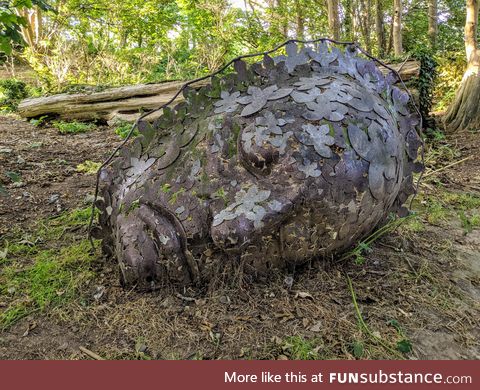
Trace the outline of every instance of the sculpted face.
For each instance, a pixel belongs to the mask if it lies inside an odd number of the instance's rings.
[[[208,279],[230,262],[237,263],[243,271],[253,275],[266,274],[269,270],[341,253],[367,234],[387,217],[390,212],[404,211],[401,206],[412,191],[412,171],[422,169],[416,161],[420,141],[415,129],[418,120],[407,107],[408,95],[392,86],[390,77],[385,78],[372,62],[364,60],[348,49],[344,52],[324,45],[299,50],[291,43],[287,48],[287,55],[274,58],[265,57],[263,62],[248,67],[242,62],[236,63],[236,73],[212,81],[212,85],[185,93],[186,100],[173,110],[167,109],[153,125],[143,122],[139,127],[141,134],[131,145],[122,149],[121,155],[112,166],[102,172],[103,183],[100,221],[105,250],[117,257],[125,284],[136,284],[141,288],[156,288],[166,283],[183,285]]]

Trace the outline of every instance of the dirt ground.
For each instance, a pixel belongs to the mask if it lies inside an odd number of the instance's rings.
[[[0,359],[91,359],[80,347],[85,348],[106,359],[388,359],[480,359],[480,231],[476,221],[480,196],[480,135],[466,132],[439,141],[427,151],[427,174],[414,205],[416,216],[376,241],[359,256],[341,261],[313,262],[295,274],[291,289],[285,282],[285,273],[273,274],[269,283],[219,283],[210,289],[143,293],[123,290],[119,284],[116,264],[97,252],[88,266],[91,277],[81,283],[71,299],[39,305],[34,297],[13,288],[0,287],[0,312],[6,313],[19,303],[27,310],[13,322],[0,325]],[[61,135],[51,127],[38,128],[24,121],[0,116],[0,180],[9,195],[0,197],[0,256],[3,249],[4,261],[0,260],[0,283],[6,282],[1,274],[23,275],[38,258],[21,251],[9,255],[8,245],[24,245],[54,254],[86,239],[86,223],[68,226],[53,240],[40,227],[59,216],[79,208],[85,208],[94,188],[94,176],[78,172],[76,166],[87,160],[101,162],[120,140],[113,130],[106,127],[82,134]],[[20,177],[15,183],[5,172],[16,172]]]

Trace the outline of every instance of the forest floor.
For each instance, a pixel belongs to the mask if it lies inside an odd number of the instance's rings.
[[[480,359],[480,160],[480,138],[478,133],[462,133],[428,144],[426,152],[427,175],[413,204],[414,214],[399,227],[369,245],[363,245],[348,260],[326,263],[314,262],[294,276],[293,286],[289,289],[281,272],[267,284],[223,285],[211,291],[162,291],[143,293],[120,288],[116,263],[90,251],[86,235],[89,212],[88,206],[94,186],[94,176],[87,167],[82,172],[77,166],[87,161],[102,162],[120,140],[112,129],[105,126],[83,134],[61,135],[52,127],[37,127],[13,117],[3,116],[0,120],[0,182],[8,193],[0,197],[0,359],[90,359],[80,348],[85,348],[106,359],[384,359]]]

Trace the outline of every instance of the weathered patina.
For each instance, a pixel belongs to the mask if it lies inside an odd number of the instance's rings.
[[[124,284],[146,289],[157,288],[165,284],[184,285],[206,281],[228,264],[234,264],[246,274],[255,276],[268,274],[270,270],[336,255],[346,250],[384,221],[390,213],[405,214],[404,202],[414,191],[412,173],[423,168],[416,158],[421,142],[416,130],[419,118],[409,107],[408,94],[393,86],[394,75],[384,76],[373,62],[358,55],[354,46],[343,50],[325,43],[299,49],[291,42],[286,48],[286,55],[273,58],[265,56],[262,62],[250,65],[242,61],[235,62],[235,72],[220,78],[213,78],[211,84],[198,90],[185,90],[185,101],[174,108],[165,108],[162,116],[152,124],[145,121],[139,124],[140,136],[121,150],[119,157],[101,172],[100,224],[104,250],[118,259]]]

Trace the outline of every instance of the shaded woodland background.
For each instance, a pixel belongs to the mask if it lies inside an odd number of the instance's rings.
[[[96,356],[113,359],[364,359],[421,358],[440,359],[480,359],[480,137],[480,56],[477,27],[480,0],[60,0],[0,0],[0,358],[47,359],[78,359]],[[358,243],[343,261],[313,262],[293,276],[293,284],[286,285],[284,273],[274,274],[269,284],[230,284],[219,281],[211,290],[142,294],[120,287],[116,263],[91,250],[86,236],[96,170],[130,130],[131,124],[122,122],[109,126],[104,123],[53,120],[42,116],[25,122],[15,112],[22,99],[61,93],[104,91],[108,87],[189,79],[210,73],[237,55],[267,50],[289,38],[310,39],[324,36],[359,43],[370,53],[398,66],[410,58],[422,63],[415,85],[425,124],[425,173],[409,217],[395,220],[380,234],[375,234]]]
[[[20,85],[16,97],[37,96],[48,93],[82,90],[87,85],[100,87],[169,80],[183,80],[210,73],[237,55],[267,50],[289,38],[310,39],[324,36],[345,41],[357,41],[370,53],[386,60],[402,60],[408,57],[428,58],[437,62],[440,80],[437,86],[437,108],[445,108],[453,97],[466,63],[463,37],[466,11],[465,0],[208,0],[123,0],[119,1],[61,0],[10,0],[2,2],[2,19],[23,18],[14,34],[8,33],[8,27],[2,27],[0,59],[4,69],[4,75],[12,80],[25,78],[25,69],[29,69],[26,90]],[[16,103],[3,96],[3,108]],[[9,34],[13,40],[7,41]]]

